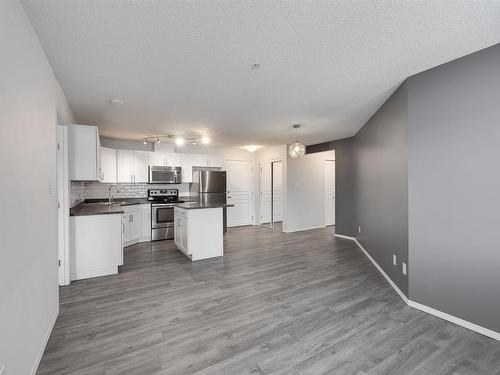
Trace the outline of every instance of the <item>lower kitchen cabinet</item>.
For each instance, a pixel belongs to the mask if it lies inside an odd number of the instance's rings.
[[[141,205],[133,205],[123,206],[124,211],[123,216],[123,226],[122,228],[123,246],[129,246],[136,243],[143,242],[151,240],[151,204],[143,204]]]
[[[102,215],[70,216],[70,280],[77,280],[114,274],[118,274],[118,266],[123,264],[123,252],[121,231],[122,221],[122,216],[119,214],[106,214]]]
[[[144,204],[140,206],[141,208],[141,236],[138,242],[151,241],[151,204]]]
[[[177,248],[193,261],[223,256],[223,208],[186,209],[179,207],[174,207],[174,238]]]

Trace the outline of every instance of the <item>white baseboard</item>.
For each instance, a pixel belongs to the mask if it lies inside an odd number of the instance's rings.
[[[293,229],[294,230],[286,229],[288,230],[283,229],[282,231],[285,233],[291,233],[304,231],[318,229],[325,228],[325,226],[311,226],[313,227],[308,227]]]
[[[500,333],[478,325],[460,318],[454,316],[433,308],[410,300],[402,292],[364,248],[355,237],[348,236],[337,234],[334,235],[337,237],[349,240],[354,241],[376,267],[402,299],[407,305],[414,308],[445,320],[473,331],[494,339],[500,342]]]
[[[397,286],[392,280],[383,270],[378,264],[370,255],[362,245],[358,242],[356,238],[335,234],[336,237],[347,239],[354,241],[357,245],[364,253],[368,258],[375,266],[378,270],[384,277],[403,300],[406,303],[408,303],[408,299],[406,296]]]
[[[455,324],[476,332],[488,337],[492,338],[500,342],[500,333],[494,331],[462,319],[446,313],[428,306],[409,300],[408,303],[409,306],[443,319]]]
[[[72,281],[91,278],[111,275],[118,274],[118,266],[114,266],[110,267],[82,272],[72,273],[70,275],[70,277],[71,281]]]
[[[50,322],[48,329],[44,337],[41,347],[37,356],[34,364],[30,373],[32,375],[36,375],[39,366],[49,339],[55,324],[59,313],[59,302],[58,302],[56,311]]]

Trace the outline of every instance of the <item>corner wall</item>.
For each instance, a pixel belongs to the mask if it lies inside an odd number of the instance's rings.
[[[5,365],[6,374],[34,374],[58,312],[57,223],[56,144],[56,123],[58,118],[63,121],[72,121],[71,112],[29,21],[20,3],[16,1],[0,1],[0,47],[3,55],[0,61],[0,173],[3,177],[0,194],[0,295],[0,368]]]
[[[491,47],[408,78],[409,100],[409,198],[410,298],[414,301],[495,331],[500,332],[500,126],[500,44]]]
[[[407,87],[404,82],[394,93],[376,112],[355,136],[354,150],[355,190],[355,198],[356,238],[403,293],[408,297],[408,277],[402,273],[402,262],[408,263],[408,171],[407,148],[407,112],[408,96]],[[393,253],[397,258],[396,266],[393,265]],[[360,226],[361,232],[357,232]]]

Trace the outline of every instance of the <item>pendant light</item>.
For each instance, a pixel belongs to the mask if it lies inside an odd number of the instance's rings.
[[[292,158],[299,158],[304,156],[305,154],[305,146],[301,143],[297,141],[295,141],[295,142],[289,145],[288,148],[288,155]],[[298,129],[300,128],[300,124],[295,124],[294,123],[293,128],[294,129],[296,134],[298,133]]]

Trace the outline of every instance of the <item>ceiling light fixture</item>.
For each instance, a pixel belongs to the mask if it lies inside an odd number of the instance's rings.
[[[296,140],[296,141],[288,146],[288,155],[292,158],[299,158],[304,156],[305,154],[305,148],[304,144],[301,143]],[[294,129],[296,134],[298,133],[298,129],[299,129],[301,125],[299,124],[295,124],[294,123],[293,128]]]
[[[256,150],[261,147],[257,145],[247,145],[242,147],[247,150],[247,151],[252,153],[256,151]]]
[[[168,143],[172,143],[177,146],[181,147],[185,145],[192,145],[194,146],[200,144],[207,145],[211,143],[211,138],[205,135],[201,136],[197,136],[196,134],[190,133],[187,135],[182,136],[171,133],[161,135],[157,135],[146,137],[142,140],[144,144],[153,143],[159,143],[163,142]]]
[[[124,104],[124,101],[122,99],[116,98],[109,98],[108,100],[108,104],[115,106],[122,105]]]

